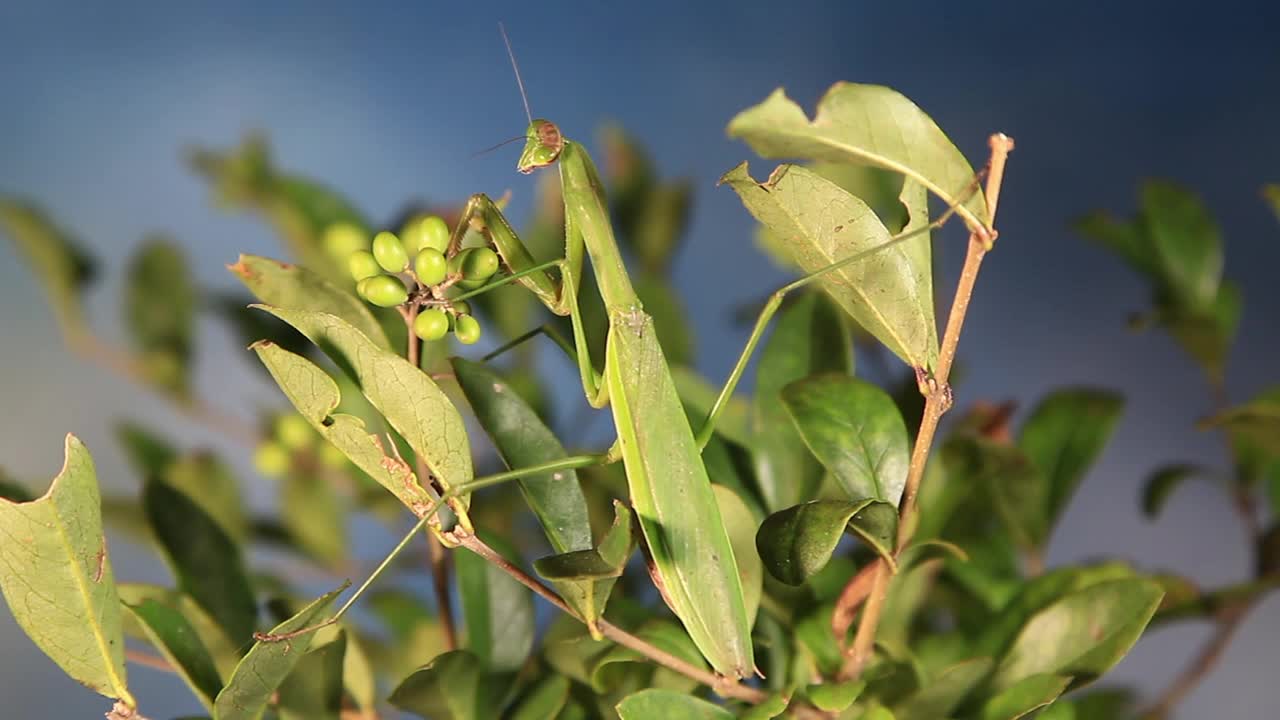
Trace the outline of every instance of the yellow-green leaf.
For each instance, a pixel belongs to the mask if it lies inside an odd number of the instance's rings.
[[[0,587],[15,619],[32,640],[71,677],[99,693],[137,706],[127,688],[121,610],[101,523],[99,491],[93,461],[86,447],[74,436],[68,434],[65,444],[65,464],[44,496],[22,504],[0,498]]]

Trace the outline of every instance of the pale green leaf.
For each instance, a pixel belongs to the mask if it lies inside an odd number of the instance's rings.
[[[314,639],[315,633],[308,632],[285,640],[271,642],[257,641],[240,662],[215,700],[215,714],[218,720],[260,720],[272,696],[307,653]],[[334,601],[348,585],[344,583],[341,587],[322,596],[282,623],[272,629],[270,635],[281,635],[311,627],[325,620]]]
[[[98,487],[93,461],[87,449],[74,435],[68,435],[65,442],[65,463],[44,496],[23,504],[0,498],[0,588],[17,623],[38,646],[71,677],[99,693],[137,706],[127,688],[120,604],[101,524]]]
[[[899,173],[922,184],[949,205],[956,205],[969,225],[989,225],[984,195],[976,189],[975,173],[967,160],[929,116],[902,94],[883,86],[843,82],[833,85],[819,102],[814,119],[810,121],[803,109],[778,88],[765,101],[736,115],[727,129],[730,136],[745,140],[758,154],[770,158],[795,157],[836,162],[867,164]]]
[[[318,638],[280,685],[276,703],[281,720],[340,720],[342,707],[344,665],[347,648],[347,633],[339,630],[333,638],[324,643]]]

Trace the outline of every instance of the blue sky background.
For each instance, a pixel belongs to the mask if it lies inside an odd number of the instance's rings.
[[[507,22],[536,114],[554,118],[569,136],[590,141],[602,121],[618,120],[648,144],[664,176],[691,176],[699,192],[694,225],[676,273],[699,332],[699,368],[714,378],[726,375],[747,330],[728,321],[731,309],[786,280],[752,247],[750,219],[730,190],[713,187],[719,174],[752,154],[723,135],[727,119],[780,85],[807,108],[838,79],[887,84],[913,98],[980,164],[989,132],[1004,131],[1017,138],[1000,210],[1001,242],[984,267],[960,349],[966,373],[959,400],[1019,398],[1026,404],[1053,386],[1078,382],[1122,389],[1129,403],[1116,437],[1057,531],[1049,559],[1055,564],[1106,554],[1178,569],[1209,585],[1244,578],[1251,564],[1232,514],[1213,490],[1192,484],[1176,496],[1159,524],[1147,523],[1136,511],[1141,478],[1163,460],[1223,461],[1218,440],[1191,427],[1210,402],[1198,373],[1161,335],[1128,333],[1124,317],[1146,306],[1145,291],[1119,262],[1068,231],[1069,220],[1099,206],[1128,215],[1143,177],[1170,177],[1199,191],[1218,217],[1226,240],[1226,274],[1243,286],[1247,308],[1228,376],[1231,398],[1242,401],[1277,378],[1280,228],[1257,196],[1263,182],[1280,180],[1280,49],[1275,40],[1280,7],[1273,3],[812,3],[457,3],[77,3],[8,1],[0,6],[0,192],[26,195],[45,205],[104,262],[104,281],[91,293],[92,315],[106,337],[119,338],[119,276],[129,252],[149,230],[170,230],[185,244],[202,283],[232,287],[224,266],[241,251],[280,254],[269,232],[254,221],[213,210],[204,187],[181,163],[180,150],[192,143],[227,147],[252,128],[268,131],[279,164],[337,185],[373,217],[386,219],[411,197],[456,201],[473,192],[515,192],[514,215],[521,216],[533,185],[513,172],[515,149],[477,157],[471,153],[522,131],[525,119],[495,24]],[[108,422],[122,414],[166,427],[192,443],[233,449],[102,371],[66,356],[42,299],[9,247],[0,245],[0,464],[19,477],[49,477],[59,465],[63,434],[78,433],[95,453],[104,485],[123,491],[135,487],[112,440]],[[1280,602],[1275,596],[1252,615],[1215,674],[1186,702],[1179,717],[1274,718]],[[0,696],[11,717],[89,717],[105,708],[100,700],[63,677],[0,612]],[[223,330],[208,321],[201,326],[200,386],[244,416],[279,399]],[[1110,678],[1152,691],[1162,687],[1209,631],[1207,626],[1185,626],[1150,634]],[[149,712],[164,718],[198,709],[173,678],[134,668],[134,683]],[[119,541],[117,576],[165,582],[166,573]],[[938,240],[949,295],[962,253],[955,230]],[[387,539],[367,538],[370,555]],[[757,177],[772,164],[755,159]]]

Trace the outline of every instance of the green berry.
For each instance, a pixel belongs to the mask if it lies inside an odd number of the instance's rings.
[[[378,264],[388,272],[396,273],[404,271],[408,265],[408,255],[403,244],[397,236],[387,231],[381,231],[373,238],[372,252]]]
[[[256,470],[262,475],[269,478],[279,478],[288,472],[292,464],[290,453],[279,443],[271,441],[260,444],[256,449],[253,456],[253,463]]]
[[[404,303],[408,298],[408,293],[402,282],[396,278],[385,274],[362,280],[357,287],[358,292],[369,302],[380,307],[394,307]]]
[[[326,442],[321,445],[318,455],[320,463],[325,466],[330,468],[339,469],[346,467],[348,461],[344,453],[331,443]]]
[[[380,269],[379,264],[371,252],[367,250],[358,250],[349,254],[348,261],[348,268],[353,278],[357,283],[367,278],[380,274]]]
[[[449,319],[447,314],[439,308],[428,308],[421,311],[417,316],[414,322],[413,328],[416,335],[424,341],[435,341],[444,337],[449,329]]]
[[[452,311],[454,315],[471,315],[471,306],[466,300],[455,300],[451,301]]]
[[[499,267],[499,259],[497,254],[491,249],[487,247],[477,247],[465,250],[458,255],[461,257],[460,266],[464,280],[485,282],[496,273]]]
[[[473,344],[479,340],[481,335],[481,327],[477,320],[471,315],[460,315],[455,318],[454,329],[455,335],[460,342],[464,344]]]
[[[417,249],[432,248],[442,253],[447,249],[450,239],[450,231],[444,220],[440,216],[432,215],[421,219],[418,224],[419,244]]]
[[[334,223],[327,227],[324,232],[323,241],[326,251],[333,257],[339,260],[358,250],[366,250],[369,246],[369,237],[363,229],[351,223]]]
[[[311,425],[302,416],[295,414],[289,414],[280,417],[275,424],[275,436],[281,445],[290,450],[301,450],[310,446],[316,437]]]
[[[414,262],[414,272],[419,282],[424,285],[432,286],[443,282],[447,274],[447,262],[444,256],[440,251],[433,248],[424,248],[417,253]]]
[[[370,277],[357,281],[356,288],[357,295],[363,299],[369,302],[368,293],[369,282],[374,278]]]

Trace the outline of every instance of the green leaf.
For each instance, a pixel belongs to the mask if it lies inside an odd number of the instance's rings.
[[[722,485],[712,485],[722,520],[728,533],[742,586],[749,627],[753,626],[759,605],[763,587],[763,564],[755,545],[755,538],[758,527],[756,517],[743,499],[733,490]]]
[[[618,703],[616,708],[622,720],[652,720],[657,717],[666,720],[733,720],[733,715],[721,708],[706,701],[681,693],[656,689],[646,689],[628,696]]]
[[[1163,591],[1157,583],[1139,578],[1101,582],[1061,597],[1033,616],[1023,628],[995,671],[992,682],[996,689],[1003,690],[1030,676],[1045,673],[1074,676],[1072,687],[1085,684],[1101,676],[1125,655],[1144,629],[1161,602]]]
[[[1040,401],[1021,428],[1018,444],[1048,484],[1047,493],[1046,520],[1050,526],[1062,513],[1078,485],[1109,439],[1123,408],[1123,398],[1116,393],[1092,388],[1072,388],[1055,391]]]
[[[612,588],[620,576],[637,542],[633,530],[631,509],[616,499],[614,505],[615,518],[613,524],[596,548],[559,554],[540,559],[534,562],[536,572],[551,583],[562,597],[586,623],[589,630],[596,639],[600,638],[597,622],[603,612]]]
[[[552,674],[544,677],[523,699],[510,716],[510,720],[545,720],[557,718],[569,700],[570,680],[565,676]]]
[[[1145,515],[1152,520],[1158,516],[1171,495],[1183,482],[1189,479],[1206,476],[1208,471],[1200,466],[1189,464],[1175,464],[1162,467],[1155,471],[1144,483],[1142,494],[1142,508]]]
[[[315,637],[314,631],[276,642],[257,641],[240,662],[215,701],[215,714],[218,720],[260,720],[272,696],[307,653]],[[344,583],[341,587],[321,596],[290,618],[272,629],[270,635],[283,635],[314,626],[325,619],[334,601],[350,583]]]
[[[94,273],[92,261],[69,235],[57,227],[41,209],[15,198],[0,196],[0,228],[10,236],[43,287],[57,320],[66,336],[73,337],[84,335],[87,331],[80,295],[91,280]]]
[[[797,504],[815,496],[822,477],[822,468],[812,456],[792,423],[782,396],[782,389],[792,382],[822,371],[851,372],[853,363],[847,329],[829,301],[819,293],[808,293],[782,311],[761,353],[756,376],[756,387],[752,411],[752,437],[748,446],[753,452],[756,480],[767,509],[774,511]]]
[[[765,701],[745,709],[739,716],[739,720],[771,720],[781,715],[787,708],[789,704],[788,698],[779,694],[772,694]]]
[[[819,102],[814,120],[810,121],[802,109],[778,88],[764,102],[737,115],[728,126],[728,135],[745,140],[756,153],[769,158],[792,157],[872,165],[902,174],[922,184],[949,205],[959,205],[958,211],[970,225],[989,225],[984,195],[973,191],[975,175],[969,163],[930,117],[903,95],[887,87],[843,82],[833,85]]]
[[[1048,519],[1046,515],[1048,484],[1041,472],[1020,448],[980,436],[961,435],[947,441],[948,468],[954,475],[954,481],[984,491],[989,504],[1016,544],[1023,549],[1032,550],[1041,546],[1048,534]]]
[[[263,306],[264,310],[284,320],[307,336],[359,384],[363,394],[405,440],[446,490],[470,480],[473,474],[469,444],[463,422],[457,410],[429,376],[395,353],[382,349],[361,332],[338,317],[324,313]],[[427,485],[428,478],[421,478],[422,485]]]
[[[125,282],[124,303],[124,316],[138,354],[138,363],[147,380],[161,390],[183,400],[189,395],[194,321],[198,296],[181,249],[172,240],[162,237],[150,237],[145,240],[130,262]]]
[[[1233,435],[1237,435],[1254,443],[1263,451],[1274,456],[1280,456],[1280,386],[1274,386],[1261,392],[1251,401],[1220,412],[1203,421],[1202,426],[1224,428]]]
[[[1176,307],[1164,307],[1159,310],[1157,319],[1176,341],[1201,367],[1212,381],[1221,383],[1229,350],[1237,332],[1242,311],[1243,299],[1239,288],[1232,283],[1224,281],[1220,285],[1218,293],[1211,306],[1204,310],[1192,310]]]
[[[470,552],[454,553],[457,581],[464,619],[465,646],[487,670],[497,672],[518,670],[531,651],[535,627],[532,596],[529,590],[495,565]],[[480,531],[481,538],[509,561],[519,566],[519,556],[504,540],[491,534]]]
[[[892,398],[877,386],[848,376],[825,373],[789,384],[782,392],[782,397],[800,435],[813,453],[833,475],[850,498],[871,498],[897,506],[905,485],[910,456],[906,426]]]
[[[865,689],[867,685],[866,681],[857,680],[834,683],[827,683],[807,686],[806,696],[818,709],[828,712],[843,712],[854,702]]]
[[[633,649],[620,645],[614,645],[595,661],[591,668],[590,683],[597,693],[603,695],[613,692],[626,692],[627,680],[634,680],[632,687],[657,687],[667,690],[690,693],[698,686],[697,681],[663,667],[655,667],[651,661]],[[702,669],[707,667],[698,649],[689,636],[679,624],[666,620],[652,620],[633,631],[640,639],[665,652]],[[633,670],[640,676],[634,677]]]
[[[0,467],[0,499],[11,501],[17,503],[24,503],[32,501],[36,499],[36,495],[28,488],[24,485],[12,479]]]
[[[348,629],[345,633],[346,644],[341,675],[344,688],[360,711],[370,716],[376,715],[376,709],[379,698],[375,670],[371,660],[362,642]]]
[[[168,440],[136,423],[125,421],[115,425],[116,435],[127,458],[133,466],[136,472],[144,478],[162,476],[170,464],[178,459],[179,453]]]
[[[242,254],[237,263],[228,267],[263,304],[275,306],[287,310],[329,314],[339,318],[358,331],[379,348],[389,351],[393,349],[384,330],[364,303],[353,294],[333,284],[305,268],[264,257]],[[280,316],[288,323],[290,318]],[[304,328],[296,328],[306,334]]]
[[[349,460],[386,489],[419,516],[431,506],[432,498],[420,484],[413,471],[402,459],[386,453],[382,438],[368,432],[363,421],[352,415],[334,413],[342,400],[338,384],[322,370],[308,360],[273,344],[256,343],[252,348],[297,410],[324,438],[344,453]]]
[[[0,498],[0,588],[17,623],[40,649],[72,678],[99,693],[137,707],[127,688],[119,599],[101,525],[98,487],[93,461],[87,449],[74,435],[65,437],[65,463],[44,496],[22,504]]]
[[[349,557],[350,543],[347,530],[347,503],[338,493],[331,475],[300,469],[291,472],[283,479],[280,490],[280,519],[289,534],[306,555],[329,567],[336,567]]]
[[[698,418],[691,425],[696,428],[700,428],[710,411],[720,392],[719,388],[714,387],[694,370],[685,366],[673,365],[670,370],[680,398],[690,416]],[[715,432],[730,441],[744,447],[752,446],[750,408],[746,402],[736,395],[728,399],[717,421]]]
[[[1087,238],[1105,247],[1118,255],[1140,274],[1151,280],[1160,281],[1160,273],[1157,257],[1145,223],[1141,218],[1134,220],[1120,220],[1105,212],[1098,211],[1089,214],[1074,222],[1074,229]]]
[[[561,443],[527,403],[497,374],[481,363],[455,357],[451,359],[454,374],[476,417],[509,468],[522,468],[564,458],[568,455]],[[517,483],[527,503],[537,517],[553,549],[558,553],[591,549],[592,539],[586,503],[575,470],[564,470],[517,479]]]
[[[229,467],[210,452],[198,451],[176,458],[168,464],[157,478],[180,491],[190,500],[200,507],[227,535],[235,543],[242,544],[248,539],[250,521],[238,481]]]
[[[497,715],[493,683],[483,675],[481,664],[474,655],[464,650],[458,650],[441,654],[403,680],[388,700],[395,707],[431,720],[489,720]]]
[[[313,642],[313,646],[301,659],[281,684],[278,693],[278,710],[281,720],[339,720],[342,707],[344,661],[347,648],[347,633],[339,630],[332,639],[322,644]]]
[[[765,519],[756,536],[756,544],[765,567],[778,580],[791,585],[799,585],[826,566],[845,531],[855,532],[876,551],[892,563],[891,553],[896,532],[897,514],[892,505],[867,498],[857,501],[821,500],[808,502],[777,512]]]
[[[243,563],[239,547],[214,519],[183,491],[166,483],[153,481],[146,484],[143,493],[143,506],[150,525],[177,579],[179,589],[192,597],[219,624],[233,643],[245,643],[255,630],[257,611],[256,603]]]
[[[1210,306],[1217,295],[1223,267],[1223,255],[1219,230],[1200,200],[1188,191],[1166,181],[1148,181],[1142,189],[1142,211],[1162,273],[1164,283],[1185,307],[1204,309]]]
[[[195,632],[201,644],[212,659],[219,678],[229,676],[241,658],[239,648],[231,643],[222,629],[207,612],[189,596],[176,590],[154,585],[131,583],[118,584],[118,595],[125,606],[135,606],[147,603],[156,603],[165,606],[172,613],[182,617]],[[125,635],[147,641],[153,640],[150,633],[134,613],[127,613],[122,617]]]
[[[819,284],[867,331],[912,367],[932,368],[937,359],[938,347],[927,236],[922,235],[884,247],[892,236],[874,212],[861,200],[805,167],[780,165],[763,185],[755,182],[744,162],[719,180],[733,187],[754,218],[787,239],[797,264],[806,273],[814,273],[838,261],[859,258],[821,276]]]
[[[638,277],[634,282],[634,289],[645,310],[653,319],[659,341],[669,362],[676,365],[691,363],[694,355],[694,336],[687,320],[689,314],[673,285],[667,280],[658,275],[646,274]]]
[[[986,676],[994,664],[989,658],[980,657],[963,661],[944,670],[918,690],[893,706],[894,717],[900,720],[934,720],[947,717]]]
[[[980,712],[980,720],[1015,720],[1052,703],[1063,693],[1072,682],[1072,678],[1051,674],[1035,674],[1022,679],[986,701]],[[1096,718],[1091,715],[1087,718]]]
[[[193,625],[179,612],[171,606],[152,599],[146,599],[140,604],[124,606],[144,630],[153,647],[157,649],[187,684],[201,704],[212,713],[214,707],[214,700],[222,688],[222,680],[213,660]]]

